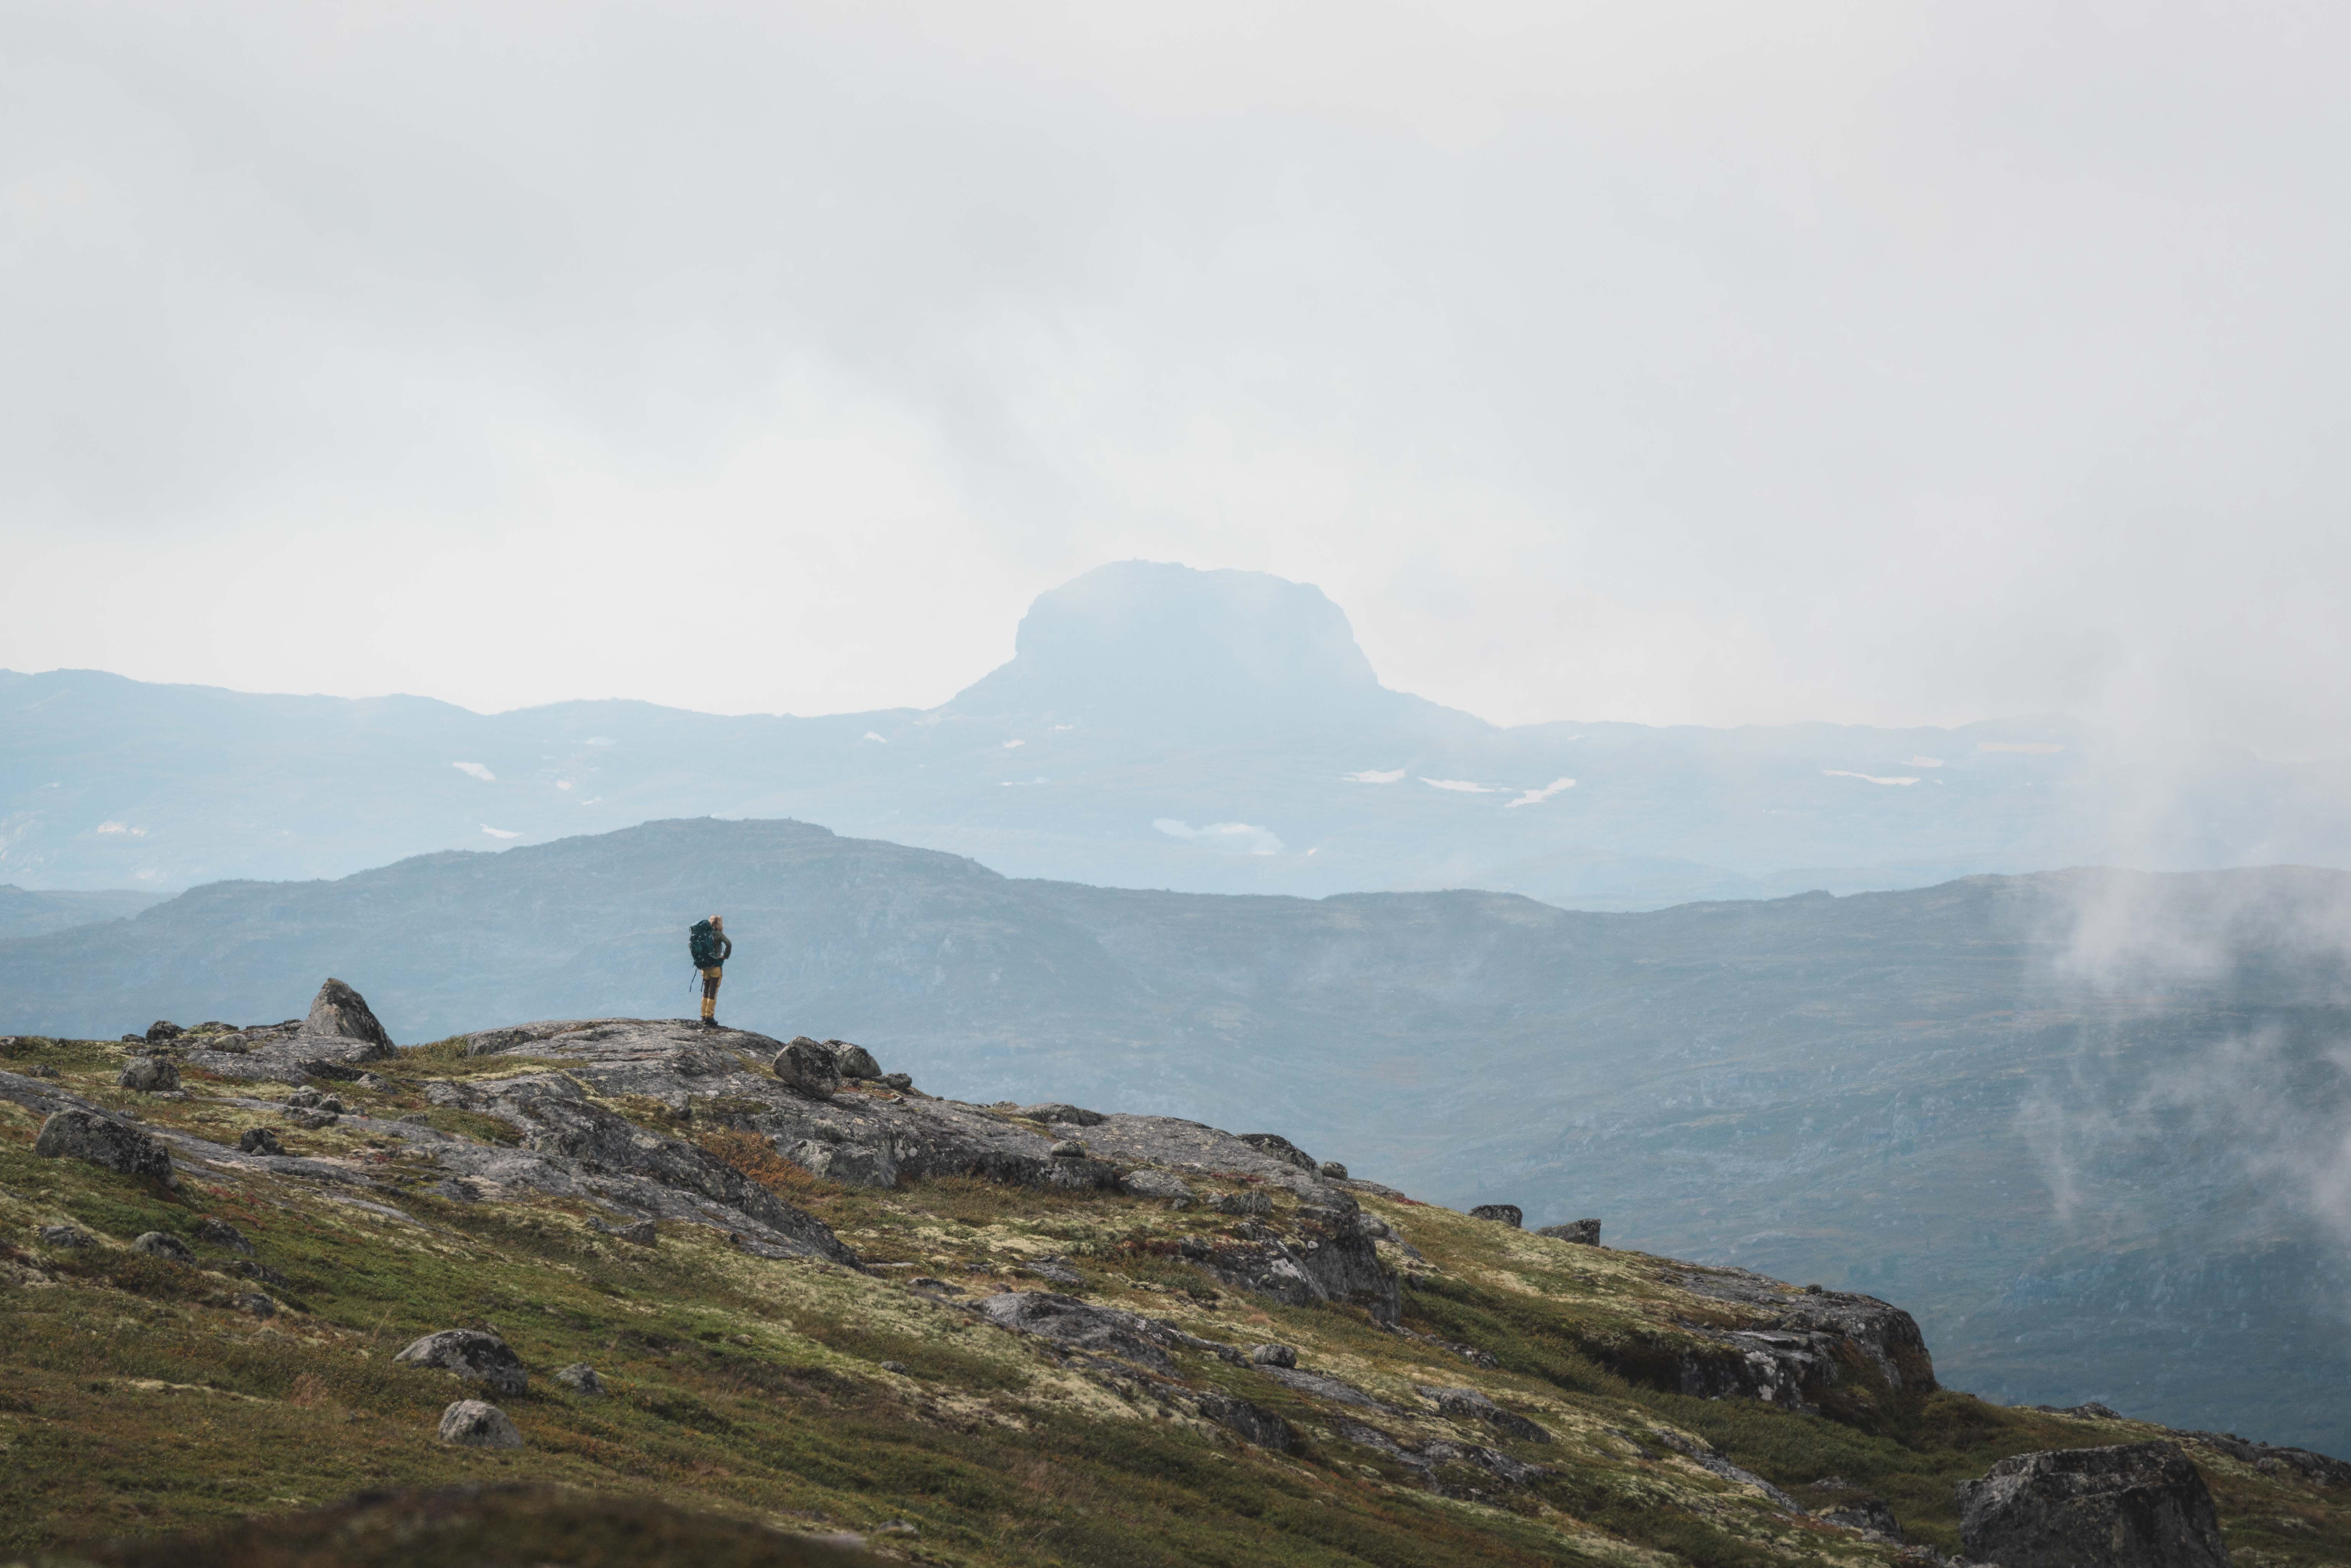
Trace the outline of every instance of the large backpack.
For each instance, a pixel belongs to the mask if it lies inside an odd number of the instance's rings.
[[[689,930],[690,950],[693,965],[698,971],[718,963],[716,936],[709,921],[705,918],[694,924]]]

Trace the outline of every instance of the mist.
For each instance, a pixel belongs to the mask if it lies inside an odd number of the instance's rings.
[[[2085,5],[1190,6],[1178,16],[1049,5],[182,8],[22,4],[0,17],[0,665],[350,695],[413,691],[489,710],[569,697],[628,695],[723,713],[933,706],[1003,660],[1019,611],[1043,587],[1128,556],[1268,570],[1322,586],[1350,612],[1384,681],[1499,721],[1943,723],[2058,710],[2139,737],[2154,770],[2239,745],[2287,758],[2336,755],[2346,706],[2341,617],[2346,231],[2335,166],[2348,112],[2333,79],[2351,21],[2335,8]]]

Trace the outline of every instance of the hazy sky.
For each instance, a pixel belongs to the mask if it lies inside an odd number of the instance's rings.
[[[935,704],[1003,658],[1028,599],[1093,564],[1131,556],[1267,570],[1322,585],[1348,611],[1385,680],[1499,719],[1954,721],[2042,708],[2197,729],[2289,753],[2346,748],[2346,370],[2351,8],[2337,5],[126,5],[0,4],[0,666],[78,665],[254,689],[427,693],[485,708],[611,694],[735,712]]]

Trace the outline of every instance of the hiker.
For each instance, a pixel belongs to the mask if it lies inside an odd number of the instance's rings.
[[[724,933],[723,915],[714,915],[690,927],[690,950],[693,963],[702,977],[701,1026],[716,1030],[715,1007],[725,961],[732,955],[732,942]]]

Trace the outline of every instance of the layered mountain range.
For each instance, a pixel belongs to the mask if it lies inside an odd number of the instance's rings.
[[[210,884],[125,921],[0,943],[0,1030],[48,1036],[120,1035],[154,1021],[267,1020],[325,972],[360,984],[399,1040],[431,1040],[493,1018],[677,1015],[695,1007],[684,926],[722,911],[738,946],[719,998],[722,1019],[768,1032],[864,1040],[940,1092],[974,1101],[1043,1096],[1284,1130],[1370,1176],[1458,1206],[1504,1200],[1550,1218],[1598,1215],[1625,1244],[1888,1297],[1914,1310],[1954,1376],[2007,1399],[2067,1405],[2092,1399],[2175,1424],[2348,1448],[2342,1163],[2351,875],[2293,869],[2173,875],[2088,872],[1967,879],[1925,890],[1581,914],[1502,893],[1374,894],[1315,899],[1154,893],[1006,878],[968,860],[785,821],[683,821],[507,851],[428,855],[332,883]]]
[[[2056,717],[1894,729],[1819,724],[1727,729],[1567,722],[1506,727],[1383,686],[1343,612],[1316,589],[1261,574],[1126,561],[1097,570],[1039,598],[1019,628],[1014,658],[941,706],[821,716],[717,716],[627,702],[573,702],[490,716],[418,697],[343,700],[147,685],[92,672],[0,674],[0,875],[28,888],[183,887],[222,878],[336,876],[433,850],[537,842],[671,816],[789,817],[974,857],[1009,875],[1206,892],[1296,894],[1479,886],[1583,908],[1645,908],[1697,899],[1925,885],[1963,874],[2113,862],[2176,870],[2271,862],[2351,863],[2351,813],[2336,773],[2220,748],[2143,746]]]

